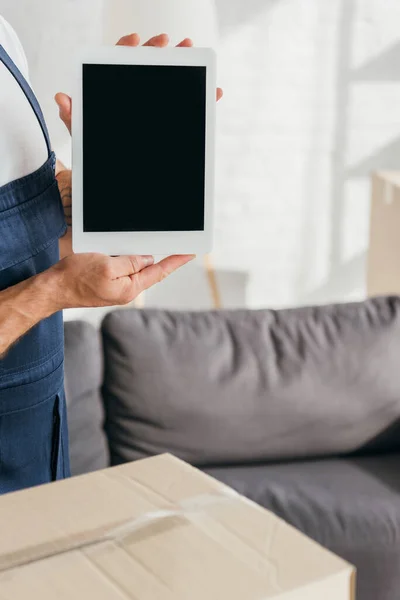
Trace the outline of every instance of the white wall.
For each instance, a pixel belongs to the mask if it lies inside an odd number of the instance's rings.
[[[369,171],[378,167],[400,168],[400,4],[397,0],[248,0],[219,0],[223,39],[220,56],[221,78],[226,90],[225,104],[220,113],[217,261],[225,266],[237,265],[251,272],[249,295],[251,305],[284,305],[360,297],[364,292],[365,253],[368,233],[369,201]]]
[[[400,161],[400,0],[217,0],[220,23],[220,79],[225,89],[225,98],[219,107],[217,241],[214,259],[218,267],[226,271],[240,271],[248,274],[247,302],[249,306],[281,306],[361,297],[364,293],[365,252],[367,243],[369,207],[369,171],[378,168],[399,168]],[[101,0],[0,0],[0,11],[15,27],[23,40],[31,65],[32,78],[50,124],[54,143],[64,159],[68,157],[68,139],[57,119],[57,112],[52,100],[55,91],[69,91],[70,70],[69,63],[70,52],[77,44],[98,42],[101,34]]]

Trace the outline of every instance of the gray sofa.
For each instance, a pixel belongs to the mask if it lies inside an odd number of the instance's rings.
[[[175,312],[156,310],[116,310],[106,316],[100,333],[85,322],[66,323],[66,384],[73,474],[77,474],[167,451],[203,469],[278,515],[358,567],[358,600],[398,600],[400,596],[400,298],[375,298],[362,303],[276,311]]]

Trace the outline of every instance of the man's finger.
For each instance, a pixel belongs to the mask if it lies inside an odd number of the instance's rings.
[[[119,46],[126,46],[135,47],[139,46],[140,42],[140,38],[139,34],[135,33],[134,33],[124,36],[118,41],[116,45]]]
[[[223,90],[221,88],[217,88],[216,96],[217,102],[223,97]]]
[[[193,42],[190,38],[186,38],[176,45],[176,47],[193,47]]]
[[[164,33],[153,37],[143,44],[143,46],[161,47],[165,47],[167,46],[169,42],[169,35]]]
[[[139,293],[160,282],[175,271],[183,266],[195,258],[195,255],[174,255],[166,258],[155,264],[144,269],[132,278],[137,286]]]
[[[72,103],[71,99],[67,94],[61,93],[56,93],[55,100],[59,108],[59,112],[61,120],[62,120],[71,134],[71,123]]]
[[[118,279],[123,277],[132,276],[137,274],[144,269],[153,265],[154,261],[153,256],[118,256],[110,258],[111,276],[114,279]]]

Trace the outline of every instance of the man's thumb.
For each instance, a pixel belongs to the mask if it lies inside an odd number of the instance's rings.
[[[61,120],[62,120],[70,133],[71,133],[71,115],[72,105],[71,98],[67,95],[63,93],[56,93],[55,100],[59,108],[59,112]]]

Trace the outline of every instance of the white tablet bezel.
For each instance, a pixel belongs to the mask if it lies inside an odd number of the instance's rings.
[[[99,252],[111,255],[138,254],[163,255],[170,254],[203,254],[211,251],[213,238],[215,134],[216,104],[216,63],[215,52],[208,48],[179,48],[127,47],[118,46],[92,49],[81,52],[76,67],[76,73],[73,97],[72,141],[73,201],[72,221],[73,231],[73,252]],[[83,232],[83,158],[82,135],[82,64],[172,65],[185,66],[206,66],[206,129],[204,230],[200,231],[126,232]],[[109,204],[112,211],[112,197]]]

